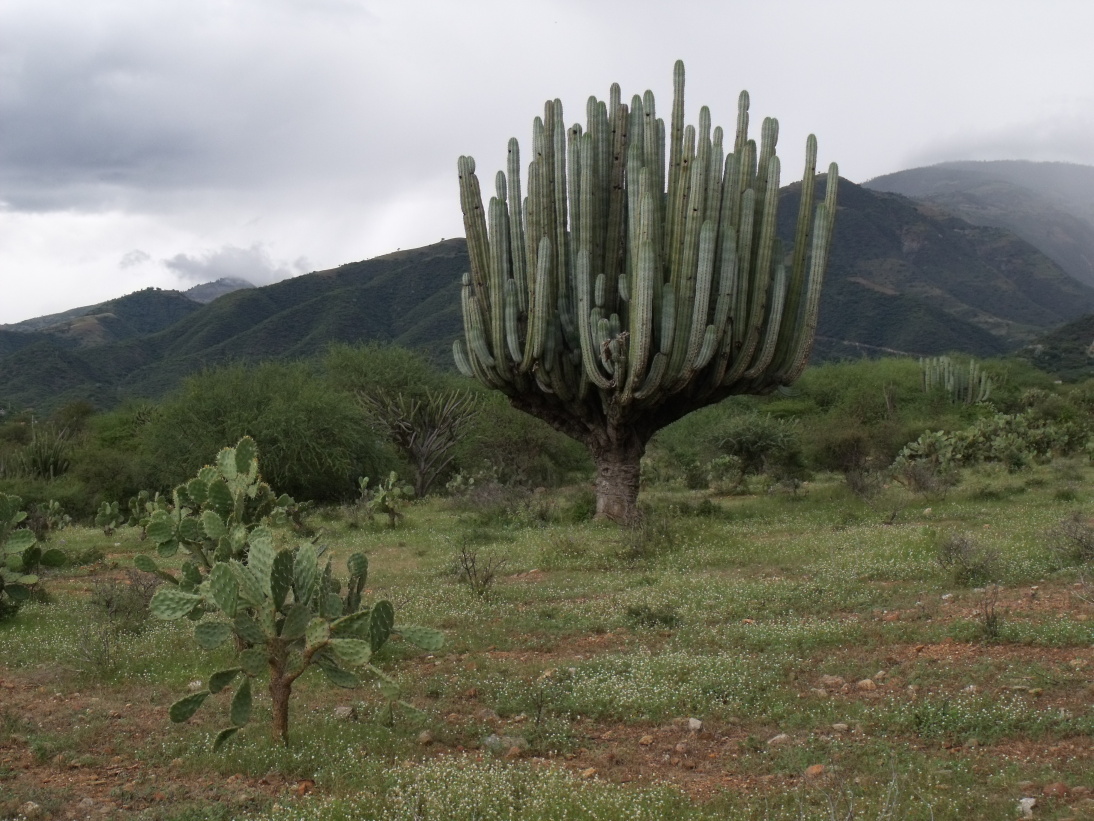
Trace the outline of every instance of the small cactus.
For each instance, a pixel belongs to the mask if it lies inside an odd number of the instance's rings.
[[[0,493],[0,618],[12,617],[30,596],[32,590],[39,582],[39,570],[44,567],[59,567],[66,562],[66,554],[57,548],[43,549],[33,531],[23,526],[28,514],[23,510],[21,497]]]
[[[369,488],[369,477],[363,477],[358,480],[362,503],[367,515],[371,520],[377,512],[388,516],[390,527],[394,528],[404,516],[400,509],[416,496],[414,489],[409,483],[401,481],[395,471],[389,474],[386,482],[378,482],[375,488]]]
[[[237,665],[211,675],[207,689],[191,694],[174,703],[168,712],[173,722],[187,721],[208,697],[240,679],[229,712],[230,724],[216,736],[214,750],[230,739],[250,720],[252,680],[269,673],[269,690],[273,704],[273,733],[276,740],[288,743],[288,704],[294,682],[310,667],[317,667],[335,686],[358,687],[361,681],[354,668],[363,668],[379,679],[382,691],[390,701],[398,700],[399,688],[395,681],[370,664],[371,657],[395,634],[427,650],[437,650],[444,644],[441,632],[424,627],[394,626],[394,607],[386,600],[363,609],[361,598],[367,578],[369,564],[364,554],[354,554],[348,561],[349,578],[342,596],[340,584],[333,578],[330,561],[320,570],[316,548],[311,544],[276,552],[270,530],[258,526],[247,537],[247,564],[234,558],[215,564],[204,580],[188,591],[181,586],[165,586],[155,593],[150,605],[153,615],[164,620],[206,615],[195,626],[194,639],[203,649],[213,650],[233,638],[238,651]]]

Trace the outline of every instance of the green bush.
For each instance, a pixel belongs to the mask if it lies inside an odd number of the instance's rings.
[[[158,466],[154,487],[165,488],[178,484],[196,473],[210,455],[251,435],[262,453],[263,477],[275,487],[299,500],[334,501],[352,498],[359,475],[385,475],[391,462],[373,433],[364,424],[363,415],[353,398],[313,373],[306,363],[267,362],[251,367],[235,365],[204,372],[187,380],[179,391],[165,401],[140,434],[152,464]]]

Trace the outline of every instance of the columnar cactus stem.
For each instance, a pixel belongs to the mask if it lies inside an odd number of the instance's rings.
[[[473,159],[460,157],[459,178],[472,269],[463,284],[464,338],[453,346],[459,370],[509,395],[511,403],[586,444],[598,463],[598,515],[620,521],[634,517],[639,459],[652,433],[695,409],[737,393],[763,394],[794,382],[806,365],[815,333],[820,292],[836,211],[837,167],[829,166],[824,203],[815,203],[816,139],[808,138],[802,196],[792,248],[785,256],[776,234],[780,171],[777,120],[764,119],[759,147],[749,136],[749,96],[741,92],[732,149],[704,106],[697,126],[684,124],[684,66],[676,62],[671,124],[657,118],[652,91],[624,105],[618,84],[611,87],[608,102],[588,99],[585,124],[565,128],[560,100],[548,101],[533,125],[533,157],[527,168],[527,198],[522,200],[519,145],[510,139],[505,173],[498,173],[497,194],[484,210]]]

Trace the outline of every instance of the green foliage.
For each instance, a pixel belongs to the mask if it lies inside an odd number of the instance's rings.
[[[208,614],[195,625],[194,639],[204,650],[213,650],[232,639],[237,649],[237,665],[212,674],[207,688],[180,699],[170,707],[170,719],[175,722],[187,721],[209,696],[238,682],[229,710],[230,725],[217,735],[214,750],[234,736],[251,719],[252,683],[267,674],[274,708],[273,731],[275,739],[288,743],[288,704],[294,682],[310,668],[316,667],[336,686],[355,687],[361,683],[355,669],[365,669],[377,678],[388,703],[399,701],[401,691],[397,683],[369,662],[391,635],[397,635],[427,650],[438,650],[444,642],[440,632],[424,627],[394,626],[394,608],[387,600],[363,609],[361,597],[368,575],[368,561],[363,554],[354,554],[348,561],[349,578],[341,595],[342,585],[333,578],[330,560],[321,570],[313,544],[275,552],[272,536],[266,528],[257,528],[246,535],[246,564],[235,558],[217,562],[205,580],[191,591],[172,586],[160,589],[151,600],[151,612],[163,621]]]
[[[894,469],[901,470],[910,462],[927,462],[944,471],[949,471],[961,464],[969,465],[981,462],[997,462],[1014,472],[1030,466],[1035,460],[1043,460],[1055,455],[1069,455],[1081,451],[1089,440],[1089,430],[1085,424],[1074,422],[1053,422],[1028,411],[1020,414],[997,414],[979,419],[971,426],[952,432],[928,431],[902,450],[894,464]]]
[[[121,526],[127,522],[127,518],[120,510],[118,502],[108,502],[104,501],[101,505],[95,516],[94,521],[95,526],[101,528],[105,536],[111,536],[117,528]]]
[[[141,434],[151,462],[159,466],[154,486],[172,486],[201,467],[201,454],[213,452],[250,435],[262,450],[264,474],[272,484],[296,498],[334,501],[352,496],[354,478],[386,464],[383,452],[364,422],[364,415],[350,395],[334,388],[329,381],[315,374],[307,364],[269,362],[253,366],[235,365],[208,371],[188,379],[180,390],[164,402]]]
[[[66,554],[57,548],[43,549],[33,531],[24,526],[27,516],[19,497],[0,493],[0,619],[15,615],[21,604],[30,598],[32,590],[39,582],[39,574],[42,567],[53,568],[62,566],[66,561]]]
[[[371,519],[378,514],[386,515],[389,520],[389,526],[394,528],[403,517],[402,509],[415,497],[414,487],[400,480],[395,472],[391,472],[385,481],[377,481],[376,487],[369,488],[369,476],[361,477],[358,482],[360,496],[359,503],[368,518]]]
[[[740,416],[718,432],[720,436],[717,446],[722,455],[734,459],[739,467],[741,477],[764,473],[781,479],[801,472],[803,466],[799,427],[795,422],[777,419],[768,414],[751,413]]]
[[[330,346],[323,359],[323,366],[328,379],[335,388],[349,395],[365,394],[379,391],[389,394],[400,394],[407,397],[420,398],[430,391],[437,392],[450,388],[453,377],[438,370],[416,352],[389,344],[368,343],[360,345],[337,344]]]
[[[571,482],[584,480],[592,474],[593,464],[584,447],[540,420],[514,409],[504,397],[495,392],[484,392],[479,412],[456,447],[456,465],[467,474],[489,473],[498,481],[510,486],[515,485],[530,487],[556,487]]]
[[[51,499],[47,502],[31,505],[28,514],[26,525],[35,535],[38,540],[44,542],[50,539],[53,533],[64,529],[72,523],[72,519],[64,510],[61,504],[56,499]]]
[[[374,389],[358,395],[370,418],[377,426],[386,431],[391,441],[411,464],[416,474],[414,488],[416,497],[424,498],[435,482],[445,474],[456,455],[454,449],[480,410],[477,396],[464,391],[451,390],[437,393],[427,390],[424,396],[417,397],[400,392],[392,393],[382,389]]]
[[[258,449],[253,439],[244,436],[235,447],[221,449],[214,464],[201,468],[193,479],[175,488],[170,506],[157,497],[151,499],[138,497],[131,502],[136,525],[144,521],[141,517],[147,512],[147,523],[143,525],[148,537],[155,545],[159,557],[171,558],[182,548],[189,556],[178,579],[160,570],[152,557],[139,556],[139,569],[155,573],[179,585],[182,591],[192,591],[217,562],[246,561],[252,531],[265,523],[284,524],[293,501],[286,493],[278,497],[261,477],[258,464]]]
[[[71,438],[68,430],[51,424],[32,425],[32,440],[22,448],[17,457],[18,470],[24,475],[33,478],[51,480],[64,474],[71,466]]]

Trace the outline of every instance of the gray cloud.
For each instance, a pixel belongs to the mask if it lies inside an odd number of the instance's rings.
[[[1087,111],[1051,116],[1044,119],[1005,127],[962,134],[943,139],[909,156],[911,166],[925,165],[950,160],[992,160],[1021,159],[1046,162],[1068,162],[1094,166],[1094,102]]]
[[[306,272],[307,261],[302,258],[290,263],[273,260],[266,249],[257,244],[247,248],[227,246],[195,256],[181,253],[163,261],[166,268],[182,278],[200,283],[227,277],[244,279],[258,286],[278,281]]]
[[[779,116],[785,182],[799,171],[806,134],[817,133],[822,165],[837,159],[843,175],[857,181],[924,162],[1002,156],[1094,162],[1088,153],[1094,118],[1086,64],[1094,7],[1088,0],[1053,0],[1053,15],[1023,0],[921,0],[915,5],[859,0],[750,0],[722,5],[696,0],[582,0],[402,0],[398,3],[369,0],[6,0],[0,8],[0,270],[19,270],[42,288],[32,309],[31,288],[4,301],[0,313],[52,312],[110,297],[112,290],[239,274],[260,283],[305,271],[302,254],[321,269],[462,233],[455,169],[459,154],[476,156],[485,191],[505,161],[508,137],[519,137],[525,164],[531,156],[530,125],[546,98],[562,98],[568,122],[582,120],[588,94],[604,98],[614,80],[628,97],[653,88],[662,117],[670,113],[672,62],[681,57],[688,67],[686,117],[694,123],[700,102],[710,105],[714,123],[732,130],[738,91],[752,93],[754,133],[764,115]],[[1061,128],[1033,139],[1019,128],[993,132],[992,125],[1040,113]],[[125,277],[106,278],[137,247],[161,264],[129,264]],[[727,49],[726,32],[770,32],[781,57],[772,62],[768,37],[736,37]],[[671,17],[700,21],[699,25],[665,26]],[[608,42],[642,44],[641,48],[604,48]],[[1075,112],[1070,126],[1058,115]]]
[[[119,263],[119,268],[126,269],[138,266],[152,259],[151,255],[139,249],[135,249],[124,254]]]

